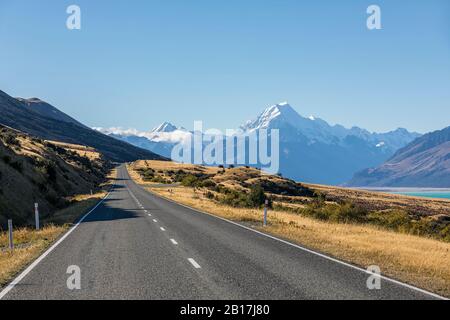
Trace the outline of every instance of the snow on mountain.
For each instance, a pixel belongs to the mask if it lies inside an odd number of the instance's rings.
[[[151,131],[152,133],[163,132],[174,132],[178,130],[178,128],[172,124],[168,122],[163,122],[163,123],[156,127]]]
[[[421,135],[417,133],[412,133],[402,128],[386,133],[372,133],[364,129],[358,127],[346,128],[341,125],[336,125],[332,126],[322,119],[313,116],[307,117],[303,117],[292,108],[287,101],[269,107],[262,112],[256,119],[246,122],[240,129],[250,132],[261,129],[265,129],[294,130],[307,138],[309,143],[319,142],[329,144],[339,144],[344,143],[347,137],[355,137],[365,141],[379,148],[388,148],[392,153],[404,146]],[[297,139],[295,135],[292,138]]]
[[[182,127],[178,127],[168,122],[164,122],[150,131],[141,131],[134,129],[126,129],[119,127],[104,128],[100,127],[92,128],[103,133],[107,135],[111,135],[123,137],[129,137],[133,136],[138,137],[142,137],[154,142],[169,143],[177,143],[183,141],[187,138],[193,134]]]
[[[280,137],[280,171],[284,176],[300,181],[329,184],[341,184],[350,180],[354,173],[369,167],[375,167],[386,161],[398,150],[421,135],[409,132],[405,129],[399,129],[385,133],[373,133],[358,127],[346,128],[341,125],[331,125],[325,121],[315,116],[303,117],[286,102],[267,107],[256,119],[247,122],[240,128],[244,135],[264,129],[279,129]],[[186,142],[188,138],[192,138],[193,133],[185,129],[174,125],[168,122],[164,122],[150,131],[140,131],[133,129],[111,128],[95,128],[99,131],[116,138],[146,149],[166,157],[171,157],[171,151],[176,144]],[[261,164],[247,163],[245,164],[261,166]]]

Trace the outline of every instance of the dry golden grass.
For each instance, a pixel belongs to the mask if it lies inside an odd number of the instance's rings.
[[[36,258],[60,236],[64,232],[67,230],[68,226],[56,226],[50,225],[38,231],[27,229],[14,230],[14,240],[16,248],[12,253],[7,250],[8,243],[7,234],[5,233],[0,233],[0,287],[6,284],[27,265]]]
[[[74,222],[98,203],[101,199],[105,197],[112,183],[112,179],[116,177],[116,168],[107,176],[110,180],[102,186],[102,190],[95,194],[78,195],[71,198],[75,202],[69,207],[57,212],[49,218],[42,221],[44,227],[39,231],[29,228],[23,228],[18,230],[14,230],[14,237],[15,249],[12,254],[8,249],[8,237],[7,232],[0,232],[0,287],[6,285],[9,281],[34,260],[56,241],[61,235],[67,231]]]
[[[65,149],[69,151],[73,151],[77,153],[78,155],[86,157],[90,160],[92,161],[97,160],[101,157],[101,154],[95,149],[91,147],[73,144],[66,143],[55,141],[47,141],[49,142],[60,147]]]
[[[299,244],[319,251],[362,267],[373,265],[380,266],[384,274],[448,297],[450,296],[450,244],[426,238],[393,232],[368,225],[344,224],[324,222],[282,211],[269,211],[269,227],[262,228],[262,210],[234,208],[220,204],[205,197],[202,192],[191,188],[181,187],[172,188],[173,193],[164,188],[152,188],[147,186],[150,191],[197,209],[235,221],[243,222],[255,228]],[[140,176],[135,172],[131,171],[132,178]]]
[[[401,208],[422,215],[450,215],[450,200],[446,199],[431,199],[392,194],[379,192],[375,192],[362,190],[311,184],[307,184],[305,185],[324,194],[328,197],[343,200],[349,200],[361,204],[370,209],[379,210],[384,210],[390,208]]]

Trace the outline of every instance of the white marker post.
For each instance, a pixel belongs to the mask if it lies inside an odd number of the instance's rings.
[[[9,244],[9,248],[11,252],[14,250],[13,233],[13,229],[12,220],[8,220],[8,234]]]
[[[35,203],[35,222],[36,230],[39,231],[40,229],[39,212],[39,207],[38,203]]]
[[[267,214],[269,202],[268,200],[265,200],[264,213],[264,226],[267,226]]]

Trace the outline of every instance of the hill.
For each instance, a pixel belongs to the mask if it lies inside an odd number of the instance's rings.
[[[155,159],[161,159],[163,158],[150,151],[139,148],[105,135],[89,128],[63,113],[54,107],[40,100],[35,98],[27,100],[13,98],[0,90],[0,124],[16,129],[42,139],[49,140],[54,140],[68,143],[91,146],[99,151],[107,158],[113,161],[120,162],[126,162],[144,158]]]
[[[33,210],[35,201],[39,203],[42,218],[49,217],[57,210],[67,207],[70,203],[71,196],[82,194],[89,194],[91,190],[96,191],[99,185],[104,181],[110,165],[103,156],[91,148],[81,146],[58,144],[42,140],[0,125],[0,226],[4,227],[8,219],[13,219],[15,226],[21,226],[32,224],[34,220]]]
[[[379,167],[364,170],[355,175],[348,185],[353,186],[386,187],[425,187],[446,188],[450,187],[450,127],[424,135],[398,151],[393,157]]]
[[[305,117],[301,115],[291,106],[287,103],[281,103],[267,108],[252,121],[248,121],[236,132],[235,137],[246,139],[246,155],[250,154],[250,140],[254,141],[264,140],[264,129],[279,131],[279,170],[283,175],[295,180],[307,182],[338,185],[350,180],[355,173],[366,168],[378,166],[386,161],[398,150],[421,135],[401,128],[386,133],[374,133],[358,127],[346,128],[341,125],[331,125],[327,122],[317,117]],[[192,144],[192,132],[167,122],[148,132],[142,132],[132,129],[124,130],[120,128],[98,128],[99,131],[119,139],[160,154],[166,157],[171,157],[173,147],[180,142]],[[256,166],[266,168],[267,164],[261,159],[251,164],[249,159],[227,154],[227,148],[223,147],[224,160],[230,165],[233,159],[233,164]],[[224,137],[220,135],[217,139],[217,147],[221,148]],[[209,140],[203,144],[204,151],[209,145]],[[182,162],[194,162],[185,159]],[[181,159],[172,159],[179,162]],[[191,155],[195,154],[191,149]]]

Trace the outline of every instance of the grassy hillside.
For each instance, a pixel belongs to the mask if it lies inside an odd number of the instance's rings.
[[[59,141],[74,144],[88,145],[98,150],[107,158],[113,161],[122,162],[133,161],[139,159],[161,159],[163,158],[151,152],[131,145],[108,136],[79,124],[73,121],[63,121],[62,112],[59,112],[57,118],[53,118],[49,116],[52,112],[43,113],[41,109],[28,107],[31,100],[26,101],[15,99],[0,90],[0,124],[16,129],[42,139]]]
[[[261,206],[267,198],[273,208],[325,221],[330,221],[342,223],[352,223],[369,224],[400,232],[430,237],[450,242],[450,201],[414,198],[404,196],[383,194],[342,188],[303,184],[278,176],[260,174],[259,170],[248,167],[232,168],[226,169],[152,161],[138,161],[134,167],[141,177],[142,181],[148,183],[179,184],[186,187],[191,187],[198,191],[215,203],[228,205],[234,207],[249,208]]]
[[[15,226],[25,226],[34,223],[34,203],[38,201],[42,219],[49,219],[56,211],[67,207],[74,200],[74,196],[80,194],[89,194],[91,190],[96,191],[101,183],[105,181],[106,175],[110,168],[109,162],[104,159],[102,155],[91,148],[87,147],[50,142],[35,138],[28,135],[6,127],[0,126],[0,226],[4,227],[9,218],[13,219]]]
[[[380,194],[333,187],[299,184],[281,177],[261,175],[259,171],[251,168],[242,168],[222,169],[155,161],[139,161],[127,166],[133,179],[151,191],[162,196],[209,213],[235,221],[253,228],[279,237],[365,268],[372,265],[380,266],[383,274],[438,293],[450,297],[450,245],[448,238],[450,201],[421,200],[398,196],[396,201],[387,195],[385,201],[381,201],[384,195]],[[263,211],[260,205],[266,198],[270,200],[271,208],[268,215],[268,227],[262,227]],[[419,213],[422,209],[415,211],[418,203],[420,208],[427,206],[426,201],[430,204],[430,212],[426,214]]]

